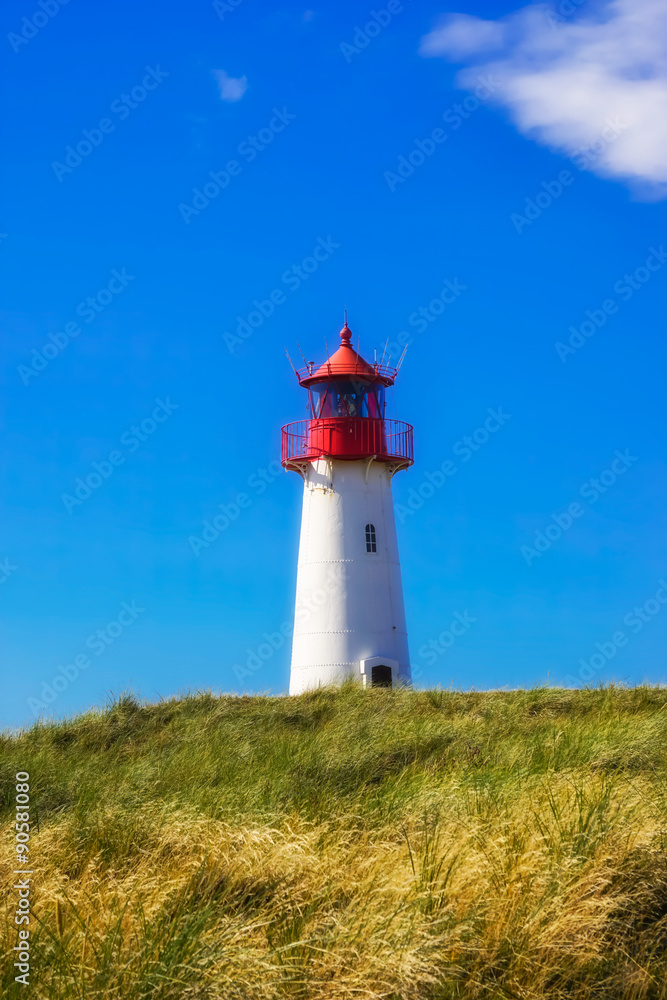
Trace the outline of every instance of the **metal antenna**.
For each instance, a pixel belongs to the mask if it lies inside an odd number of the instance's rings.
[[[307,368],[308,363],[298,342],[297,341],[297,346],[300,352],[304,362],[304,364]]]
[[[285,348],[285,352],[288,360],[294,372],[298,379],[298,374],[289,354],[289,353],[286,347]]]
[[[382,366],[384,360],[384,356],[386,349],[388,345],[388,338],[387,338],[384,349],[383,350],[382,357],[380,362],[380,366]]]
[[[405,346],[397,364],[396,369],[398,373],[405,357],[409,345],[405,345]]]

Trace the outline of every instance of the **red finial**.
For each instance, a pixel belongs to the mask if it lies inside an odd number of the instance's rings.
[[[344,315],[344,327],[340,330],[341,341],[344,343],[349,343],[351,339],[352,333],[347,324],[347,310],[345,306]]]

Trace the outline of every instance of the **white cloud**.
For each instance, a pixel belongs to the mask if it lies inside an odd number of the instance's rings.
[[[586,167],[601,176],[625,180],[653,196],[667,197],[667,3],[663,0],[605,0],[585,7],[585,0],[562,0],[557,7],[533,3],[498,21],[486,21],[463,14],[448,14],[422,42],[421,55],[438,56],[468,64],[459,75],[460,85],[473,89],[481,73],[491,73],[501,81],[493,99],[506,107],[520,132],[549,148],[570,155],[595,143],[596,154],[587,158]],[[609,135],[609,120],[622,125],[613,141],[599,142],[601,136]]]
[[[247,77],[234,78],[230,76],[223,70],[214,70],[214,75],[217,80],[221,99],[228,102],[235,102],[241,99],[245,93],[247,88]]]
[[[437,28],[423,39],[420,51],[422,55],[439,55],[453,53],[453,57],[464,57],[476,52],[499,48],[502,44],[506,28],[502,22],[484,21],[479,18],[464,14],[450,14],[442,18]]]

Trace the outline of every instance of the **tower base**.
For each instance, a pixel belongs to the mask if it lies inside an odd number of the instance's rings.
[[[303,506],[289,695],[354,678],[365,687],[412,684],[391,483],[392,477],[399,467],[365,458],[354,462],[324,458],[298,466],[304,480]]]

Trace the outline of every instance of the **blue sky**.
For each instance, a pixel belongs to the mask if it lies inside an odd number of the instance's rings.
[[[284,632],[293,610],[301,494],[299,477],[279,471],[280,426],[305,415],[305,399],[283,354],[321,358],[342,324],[343,303],[363,354],[389,342],[411,341],[395,391],[396,416],[415,425],[416,465],[393,480],[415,683],[470,688],[619,680],[664,682],[667,630],[665,529],[665,219],[664,55],[643,0],[634,27],[648,45],[640,73],[614,62],[613,35],[625,4],[586,5],[569,15],[544,7],[517,14],[513,5],[478,2],[459,20],[440,2],[378,4],[376,21],[361,2],[318,8],[257,2],[140,8],[125,2],[55,6],[34,4],[9,0],[2,13],[7,85],[13,96],[4,116],[2,241],[5,360],[1,563],[3,724],[20,725],[40,713],[70,715],[128,687],[149,699],[191,689],[286,692],[290,651]],[[601,71],[584,86],[580,73],[589,53],[572,48],[570,31],[584,23],[590,39],[606,38]],[[228,523],[206,547],[193,546],[205,523],[226,510]],[[448,649],[446,634],[457,614],[476,619]],[[75,485],[96,471],[99,482],[88,496]],[[650,82],[655,116],[636,89]]]

